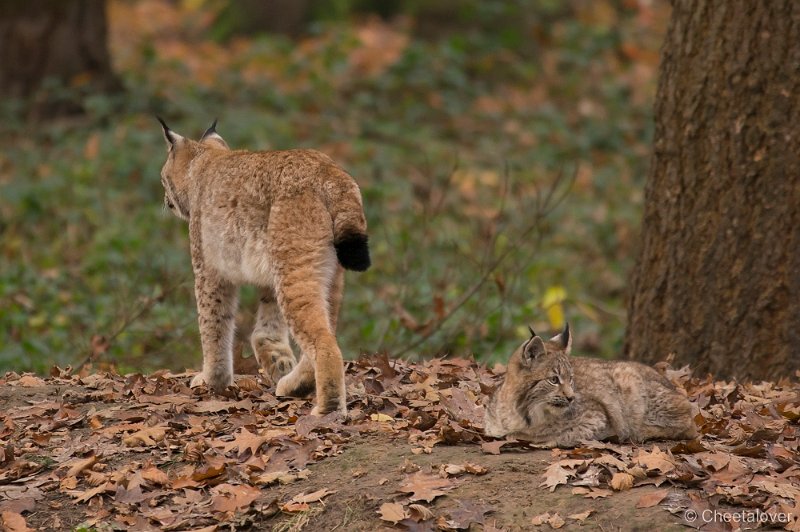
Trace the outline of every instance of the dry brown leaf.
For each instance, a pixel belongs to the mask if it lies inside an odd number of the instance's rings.
[[[410,504],[408,508],[409,512],[409,518],[416,522],[426,521],[433,518],[435,515],[432,510],[420,504]]]
[[[292,498],[292,501],[298,503],[308,503],[317,502],[327,496],[336,492],[336,490],[328,490],[327,488],[323,488],[309,494],[302,493],[297,495]]]
[[[500,450],[502,446],[509,442],[505,440],[497,440],[499,441],[484,442],[480,445],[483,452],[488,454],[495,455],[499,455],[501,451]]]
[[[216,512],[233,512],[249,506],[261,493],[261,489],[247,485],[220,484],[211,488],[212,498],[212,510]]]
[[[398,503],[383,503],[378,511],[380,515],[380,519],[396,524],[409,516],[402,505]]]
[[[584,512],[572,514],[567,516],[570,519],[572,519],[582,523],[584,521],[595,511],[591,509]]]
[[[93,454],[83,459],[80,459],[71,465],[66,475],[68,477],[76,477],[79,473],[88,468],[89,468],[97,462],[98,457]]]
[[[143,479],[158,485],[167,485],[169,481],[167,474],[156,467],[152,466],[148,468],[141,471],[140,473]]]
[[[572,473],[557,463],[550,465],[543,474],[544,480],[538,485],[541,487],[548,487],[552,493],[558,485],[566,484]]]
[[[540,526],[548,522],[551,516],[550,512],[545,512],[545,513],[534,516],[531,521],[531,524],[535,526]]]
[[[659,490],[644,495],[640,497],[636,504],[636,508],[647,508],[658,505],[668,494],[668,490]]]
[[[406,482],[400,487],[399,491],[410,494],[410,501],[421,501],[430,502],[437,497],[446,494],[438,488],[448,488],[452,485],[449,480],[419,472],[407,478]]]
[[[166,427],[155,426],[142,429],[134,433],[127,437],[123,438],[123,443],[127,446],[131,447],[142,446],[154,446],[158,442],[162,441],[166,434]]]
[[[642,451],[635,459],[638,464],[651,471],[658,471],[665,474],[675,469],[675,465],[670,457],[655,445],[651,452]]]
[[[308,503],[299,503],[291,501],[281,506],[281,510],[288,513],[295,513],[309,511],[310,507]]]
[[[0,515],[0,519],[2,519],[3,530],[10,532],[34,532],[34,529],[28,527],[26,520],[21,514],[10,511],[3,511]]]
[[[610,481],[610,485],[612,489],[616,491],[620,491],[627,490],[633,487],[634,477],[628,473],[623,472],[619,473],[615,473],[612,477]]]
[[[554,529],[559,529],[565,525],[565,521],[557,512],[551,516],[548,520],[548,524]]]
[[[604,489],[598,489],[592,488],[589,492],[584,495],[585,498],[597,499],[598,498],[604,498],[612,495],[614,493],[610,490]]]
[[[26,387],[41,387],[46,385],[46,382],[41,378],[34,375],[28,374],[24,375],[18,380],[16,382],[19,386]]]

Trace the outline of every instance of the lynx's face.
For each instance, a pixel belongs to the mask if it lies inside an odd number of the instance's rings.
[[[560,342],[560,335],[546,342],[534,335],[517,349],[509,363],[507,377],[508,384],[515,388],[514,398],[518,412],[543,411],[555,415],[561,415],[563,411],[571,406],[575,396],[573,388],[573,370],[566,347]]]
[[[562,333],[546,341],[532,332],[531,338],[525,341],[512,355],[508,363],[505,379],[490,401],[487,409],[485,429],[487,434],[497,437],[523,430],[540,423],[549,418],[567,415],[574,403],[575,393],[573,387],[573,368],[569,355],[571,348],[571,339],[568,325]]]

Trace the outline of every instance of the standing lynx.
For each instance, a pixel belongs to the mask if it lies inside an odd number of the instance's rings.
[[[509,360],[505,380],[495,392],[488,405],[484,429],[488,435],[499,437],[510,435],[549,446],[573,447],[587,438],[600,440],[613,437],[639,442],[651,439],[690,439],[696,436],[691,406],[688,400],[675,389],[669,381],[651,367],[629,361],[608,361],[570,356],[571,337],[568,325],[562,333],[546,341],[534,334],[515,351]]]
[[[260,287],[261,295],[256,324],[251,339],[260,366],[277,381],[276,394],[283,396],[302,396],[316,389],[315,414],[346,410],[343,359],[334,334],[343,288],[343,268],[364,271],[370,266],[366,227],[360,192],[354,179],[323,154],[313,150],[257,151],[231,150],[215,129],[216,121],[197,142],[176,134],[160,118],[169,152],[161,173],[166,208],[189,223],[189,236],[203,358],[203,371],[192,380],[192,386],[206,384],[217,392],[233,383],[232,345],[239,284],[249,283]],[[288,339],[289,330],[303,354],[297,365]]]

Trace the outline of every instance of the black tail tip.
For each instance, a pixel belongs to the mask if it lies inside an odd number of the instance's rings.
[[[334,245],[339,263],[346,269],[360,272],[365,271],[370,267],[371,263],[368,245],[368,238],[366,234],[351,233],[343,236],[334,242]]]

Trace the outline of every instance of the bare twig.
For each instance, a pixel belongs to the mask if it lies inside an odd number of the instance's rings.
[[[517,246],[510,246],[490,263],[481,276],[448,310],[434,325],[428,328],[418,339],[395,353],[395,357],[400,357],[423,344],[431,337],[442,329],[442,326],[482,288],[490,277],[509,256],[517,250]],[[558,175],[543,197],[540,193],[536,195],[536,213],[533,219],[517,237],[518,241],[522,241],[540,227],[543,220],[562,202],[569,192],[575,177],[574,172],[563,192],[558,197],[556,194],[563,180],[563,170]]]

